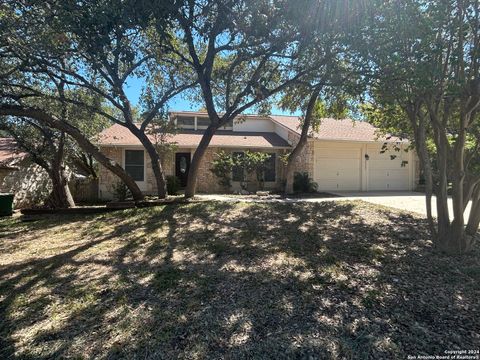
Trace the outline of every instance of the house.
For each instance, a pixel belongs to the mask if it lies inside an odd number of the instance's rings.
[[[0,193],[15,193],[14,202],[14,208],[22,208],[34,205],[39,204],[48,193],[49,185],[49,178],[45,171],[40,167],[32,162],[27,153],[19,149],[14,139],[8,137],[0,138]]]
[[[350,120],[322,119],[319,131],[311,133],[306,147],[295,165],[295,172],[307,172],[318,185],[319,191],[372,191],[379,190],[388,191],[413,190],[416,186],[418,174],[418,161],[408,142],[395,137],[382,137],[377,133],[377,129],[368,123]],[[218,130],[212,140],[200,166],[197,191],[209,193],[224,191],[214,174],[209,170],[216,153],[222,150],[231,153],[241,153],[247,150],[271,153],[265,184],[266,189],[280,190],[284,183],[284,165],[281,160],[281,156],[289,152],[299,139],[300,133],[300,118],[295,116],[261,115],[244,115]],[[148,156],[139,140],[124,127],[116,124],[102,132],[99,136],[98,144],[102,152],[122,165],[137,182],[141,190],[147,194],[155,194],[156,187]],[[209,122],[208,115],[204,112],[171,112],[170,117],[176,124],[177,132],[166,137],[166,142],[173,145],[172,149],[163,155],[163,167],[166,175],[176,175],[183,186],[185,186],[191,158]],[[106,199],[111,197],[116,177],[105,168],[101,168],[99,176],[99,197]],[[240,182],[233,173],[232,189],[240,189]]]

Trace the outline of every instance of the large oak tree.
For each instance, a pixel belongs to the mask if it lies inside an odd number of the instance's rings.
[[[81,88],[93,92],[117,111],[107,112],[66,96],[63,100],[89,109],[117,124],[125,127],[138,138],[150,157],[159,197],[166,197],[166,185],[159,152],[148,135],[152,122],[163,120],[161,114],[168,101],[194,84],[181,62],[166,52],[163,42],[168,36],[165,29],[170,13],[175,6],[173,1],[163,1],[155,7],[156,28],[149,26],[152,9],[148,1],[63,1],[49,0],[45,1],[7,1],[4,11],[8,11],[12,17],[9,27],[3,29],[2,46],[6,54],[20,65],[19,69],[24,75],[21,79],[35,79],[38,85],[33,89],[28,83],[15,81],[10,77],[3,77],[1,86],[9,86],[17,91],[36,92],[39,97],[52,97],[51,89],[55,82],[61,82],[70,90]],[[127,90],[133,81],[142,83],[141,94],[133,94]],[[140,96],[140,112],[136,109],[133,99]]]
[[[317,2],[307,1],[294,2],[285,0],[259,1],[207,0],[203,1],[183,1],[175,14],[175,41],[171,43],[171,49],[195,74],[204,104],[211,123],[205,131],[192,159],[185,196],[194,197],[199,167],[208,146],[217,129],[237,119],[241,114],[254,108],[261,109],[267,99],[278,93],[313,69],[312,67],[299,68],[296,61],[303,50],[300,39],[309,37],[308,27],[299,26],[298,20],[307,18],[318,14]]]

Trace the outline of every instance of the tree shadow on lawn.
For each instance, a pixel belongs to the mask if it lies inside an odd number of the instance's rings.
[[[27,239],[0,239],[1,248],[12,252],[12,243],[5,247],[6,241],[21,241],[23,250],[49,240],[45,246],[57,249],[51,256],[42,253],[0,268],[1,358],[55,358],[60,357],[113,358],[391,358],[419,354],[439,354],[448,349],[478,349],[480,328],[473,314],[479,313],[479,250],[471,255],[451,258],[435,253],[429,241],[425,221],[408,214],[394,212],[361,202],[301,204],[246,204],[205,202],[126,211],[98,216],[53,218],[53,222],[32,224]],[[49,236],[69,227],[74,229],[58,239]],[[32,231],[43,233],[43,238],[33,236]]]

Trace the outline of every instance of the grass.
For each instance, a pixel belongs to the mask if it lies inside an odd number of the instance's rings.
[[[42,359],[59,358],[89,359],[254,358],[262,359],[307,358],[405,358],[409,355],[440,354],[452,349],[478,349],[480,343],[479,304],[480,251],[460,257],[447,257],[434,251],[428,238],[425,221],[415,216],[360,202],[330,202],[311,204],[195,202],[85,216],[49,216],[35,222],[23,223],[17,218],[0,220],[0,359]]]

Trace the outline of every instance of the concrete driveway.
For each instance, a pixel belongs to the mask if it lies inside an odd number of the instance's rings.
[[[334,194],[342,197],[341,200],[361,200],[376,204],[394,208],[418,213],[426,216],[426,205],[425,196],[423,193],[413,192],[399,192],[391,191],[389,192],[335,192]],[[433,216],[437,216],[435,196],[432,200],[432,210]],[[450,217],[453,218],[452,202],[450,198],[449,201]],[[469,204],[465,212],[465,218],[469,216],[471,204]]]

